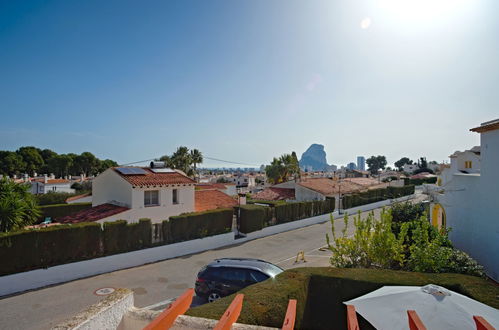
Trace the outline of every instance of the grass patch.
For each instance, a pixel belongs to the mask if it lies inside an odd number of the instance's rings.
[[[246,288],[239,292],[245,294],[243,308],[238,322],[242,323],[274,327],[281,327],[289,299],[298,299],[296,329],[346,329],[346,310],[342,302],[352,299],[387,285],[398,285],[421,286],[431,283],[442,286],[499,309],[499,286],[490,280],[477,277],[459,274],[431,273],[420,273],[390,270],[329,268],[298,268],[286,271],[275,278]],[[211,304],[207,304],[190,309],[186,314],[214,319],[219,319],[234,297],[233,295]],[[360,319],[361,326],[368,326]]]

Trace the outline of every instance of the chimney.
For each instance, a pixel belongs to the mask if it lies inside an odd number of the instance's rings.
[[[47,183],[48,182],[48,178],[47,174],[44,174],[44,183]]]
[[[55,179],[55,176],[52,172],[50,175],[50,179]]]

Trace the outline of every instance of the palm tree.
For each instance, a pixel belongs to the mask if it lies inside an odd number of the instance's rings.
[[[14,230],[21,229],[26,226],[33,224],[40,217],[41,212],[34,196],[28,191],[29,187],[24,184],[19,184],[5,177],[0,180],[0,232],[8,232]]]
[[[203,161],[203,156],[201,152],[197,149],[194,149],[190,151],[190,158],[194,168],[194,175],[198,174],[197,173],[197,164],[201,164]]]
[[[189,150],[186,146],[181,146],[177,148],[177,149],[173,154],[171,158],[174,168],[181,170],[188,175],[191,171],[191,167],[190,169],[191,162]]]

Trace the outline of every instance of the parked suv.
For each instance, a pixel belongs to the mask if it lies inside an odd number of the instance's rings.
[[[196,295],[204,298],[211,302],[240,290],[245,287],[274,277],[283,271],[280,267],[265,261],[257,259],[239,258],[224,258],[217,259],[201,269],[198,274],[195,286]]]

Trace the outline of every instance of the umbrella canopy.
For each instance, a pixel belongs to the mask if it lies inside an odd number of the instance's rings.
[[[423,287],[405,286],[386,286],[365,295],[343,303],[354,306],[357,312],[376,328],[381,330],[408,329],[408,321],[407,310],[415,310],[423,323],[428,329],[477,329],[473,319],[474,315],[481,316],[497,329],[499,329],[499,310],[457,293],[436,285],[430,284]]]

